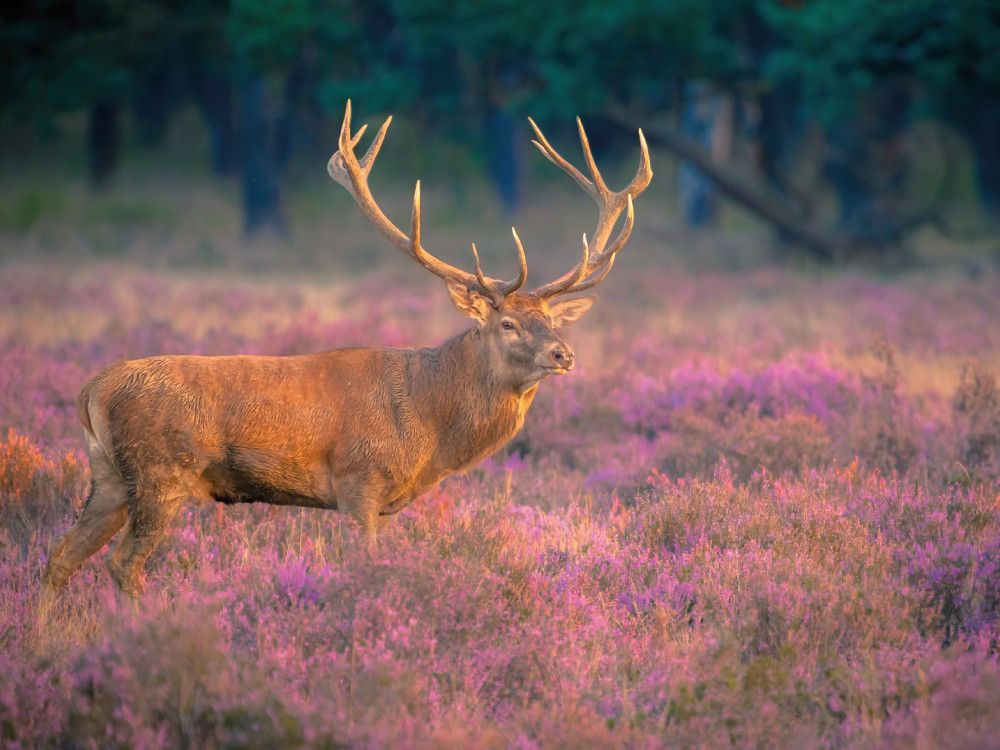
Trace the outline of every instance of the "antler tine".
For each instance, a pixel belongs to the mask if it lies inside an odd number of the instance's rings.
[[[368,124],[363,124],[354,136],[351,135],[351,104],[349,99],[345,109],[345,114],[338,142],[341,155],[348,151],[353,158],[353,151],[366,129]]]
[[[524,285],[527,278],[527,262],[523,247],[515,228],[511,227],[512,236],[518,252],[519,267],[517,277],[507,282],[501,282],[501,287],[505,295],[509,295]]]
[[[587,257],[588,253],[586,234],[583,235],[584,251],[584,261],[571,271],[555,282],[548,284],[533,293],[539,297],[548,298],[567,293],[576,293],[592,288],[604,280],[609,274],[618,252],[628,240],[634,224],[634,212],[630,195],[628,195],[626,221],[613,245],[588,267]]]
[[[411,255],[424,266],[424,264],[421,258],[422,249],[420,240],[421,228],[420,185],[420,181],[417,180],[415,187],[411,213],[411,223],[409,239],[409,250]]]
[[[612,192],[607,187],[597,167],[590,148],[588,139],[585,132],[581,119],[577,116],[576,120],[578,128],[579,136],[585,160],[590,171],[597,191],[606,201]]]
[[[518,276],[509,281],[499,281],[486,277],[482,274],[478,252],[474,241],[471,246],[474,257],[474,268],[476,277],[481,286],[490,290],[498,301],[518,290],[525,283],[527,276],[527,264],[523,246],[515,230],[512,226],[512,234],[518,251],[519,263]]]
[[[608,276],[616,258],[617,253],[627,241],[631,233],[634,221],[634,212],[630,194],[627,203],[627,211],[625,223],[614,243],[609,249],[605,251],[589,271],[589,277],[572,287],[572,293],[584,291],[593,287],[601,282]]]
[[[338,142],[338,151],[328,161],[328,174],[348,190],[368,220],[395,246],[439,278],[455,281],[490,298],[496,304],[523,284],[526,277],[526,259],[518,241],[518,247],[521,269],[518,278],[507,283],[483,276],[476,258],[476,275],[471,274],[442,261],[425,250],[420,242],[420,184],[418,180],[415,188],[409,237],[400,231],[381,211],[371,194],[367,179],[374,161],[377,156],[392,118],[388,118],[382,125],[364,156],[358,161],[354,150],[366,128],[363,124],[356,134],[351,134],[351,103],[348,99]]]
[[[483,287],[487,287],[487,282],[482,272],[478,252],[474,241],[472,244],[472,250],[474,258],[474,269],[475,275],[478,281]]]
[[[583,279],[587,274],[589,259],[589,246],[585,232],[582,237],[582,244],[583,250],[581,259],[574,268],[556,280],[540,287],[533,292],[536,296],[546,298],[565,293]]]
[[[576,285],[572,288],[571,292],[575,293],[587,290],[602,282],[609,274],[614,264],[615,256],[610,256],[603,269],[599,273]]]
[[[411,218],[411,234],[408,240],[407,253],[426,269],[443,280],[453,280],[464,284],[471,289],[481,290],[492,297],[489,281],[485,279],[482,285],[475,276],[442,261],[423,249],[420,239],[421,210],[420,205],[420,183],[418,179],[415,188]]]
[[[577,122],[584,158],[593,178],[592,183],[557,153],[546,140],[535,123],[529,119],[538,139],[535,143],[545,156],[569,175],[597,202],[599,209],[598,224],[592,236],[588,260],[558,279],[535,290],[535,295],[547,298],[589,289],[606,278],[617,254],[626,243],[631,233],[634,221],[633,198],[639,195],[648,185],[652,177],[648,148],[643,133],[639,130],[640,150],[640,162],[637,172],[627,187],[622,191],[614,192],[607,188],[594,160],[582,122],[577,117]],[[622,212],[627,209],[625,223],[612,245],[606,248],[612,230]]]
[[[354,159],[353,151],[368,126],[364,124],[352,138],[350,131],[351,109],[350,99],[348,100],[342,125],[338,139],[338,150],[331,158],[328,163],[328,173],[334,180],[339,182],[350,190],[352,186],[350,178],[350,173],[345,162],[345,158]],[[382,133],[387,128],[389,120],[383,126]]]
[[[360,161],[359,165],[366,176],[369,174],[372,165],[380,149],[389,126],[392,120],[392,116],[389,116],[380,128],[367,151]],[[358,131],[355,141],[359,139],[367,126],[365,125]],[[353,151],[353,144],[350,149]]]
[[[614,243],[602,254],[608,257],[613,257],[625,245],[631,234],[634,224],[634,211],[632,197],[630,193],[627,197],[626,217],[625,221]]]
[[[626,196],[626,218],[621,230],[612,245],[601,252],[591,256],[590,267],[588,270],[587,277],[591,275],[598,270],[624,246],[630,236],[634,222],[634,212],[631,194]]]
[[[597,190],[593,183],[562,157],[549,143],[536,123],[529,117],[529,122],[538,140],[532,140],[534,144],[548,160],[562,169],[568,174],[590,195],[596,199],[598,198]]]
[[[650,160],[648,146],[641,128],[637,130],[640,143],[640,162],[635,176],[630,184],[625,190],[629,196],[636,197],[647,187],[651,180],[653,175]]]

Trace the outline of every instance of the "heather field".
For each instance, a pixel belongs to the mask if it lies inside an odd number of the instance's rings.
[[[385,249],[344,199],[336,205],[347,233],[301,215],[294,242],[251,247],[244,256],[219,248],[237,220],[196,209],[209,196],[193,191],[159,214],[123,197],[96,205],[40,192],[41,220],[5,215],[0,293],[0,743],[6,748],[460,747],[464,748],[693,747],[1000,748],[1000,389],[1000,295],[994,270],[972,279],[946,268],[881,277],[859,271],[785,270],[764,263],[737,273],[678,268],[672,237],[640,225],[589,315],[566,335],[577,352],[578,369],[543,383],[523,430],[504,451],[463,476],[452,477],[389,522],[372,554],[357,547],[352,527],[336,513],[265,506],[191,507],[149,562],[149,587],[136,612],[116,601],[101,554],[83,565],[45,623],[35,618],[46,553],[80,510],[90,480],[73,401],[83,380],[109,361],[163,353],[299,353],[351,345],[432,346],[463,327],[442,286]],[[531,283],[575,260],[574,237],[594,223],[590,207],[567,191],[565,218],[553,227],[539,208],[525,218]],[[452,262],[480,231],[428,208],[428,222]],[[508,276],[511,249],[497,242],[487,272]],[[655,194],[636,208],[654,214]]]

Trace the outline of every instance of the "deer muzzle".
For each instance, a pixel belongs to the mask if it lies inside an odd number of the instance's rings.
[[[571,349],[563,342],[557,342],[549,347],[542,355],[542,360],[538,363],[545,369],[557,373],[565,373],[572,369],[574,365],[574,355]]]

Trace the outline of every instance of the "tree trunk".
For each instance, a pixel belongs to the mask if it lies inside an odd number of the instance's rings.
[[[306,81],[306,72],[304,63],[300,60],[288,74],[285,81],[282,106],[275,120],[274,154],[275,170],[282,180],[286,174],[292,157],[296,132],[301,129],[301,125],[299,103],[303,97]]]
[[[514,118],[499,103],[490,103],[483,120],[483,127],[487,152],[487,165],[489,173],[496,187],[501,204],[508,214],[515,214],[520,204],[521,165],[517,148],[516,128]]]
[[[853,244],[882,249],[898,244],[904,234],[903,193],[910,166],[904,143],[906,129],[909,123],[910,91],[906,80],[890,80],[866,97],[861,106],[861,111],[854,119],[837,123],[826,130],[828,150],[823,170],[838,195],[840,210],[838,224],[839,232]]]
[[[234,175],[237,171],[239,146],[234,110],[231,76],[229,72],[216,69],[212,62],[201,59],[201,55],[193,55],[194,61],[190,71],[191,85],[198,105],[209,131],[211,164],[213,172],[218,176],[227,177]]]
[[[967,131],[974,150],[976,183],[981,205],[987,215],[994,218],[1000,215],[1000,107],[994,99],[984,95],[973,109]]]
[[[722,97],[703,82],[691,81],[685,87],[681,118],[681,132],[686,139],[711,154],[716,121],[722,110]],[[705,228],[713,226],[717,223],[718,203],[715,184],[700,168],[686,160],[681,163],[678,174],[678,191],[683,217],[688,227]]]
[[[799,93],[788,85],[774,88],[759,97],[760,119],[757,128],[757,141],[760,150],[759,154],[760,168],[769,186],[774,193],[794,201],[805,216],[811,216],[814,210],[811,200],[796,188],[788,177],[798,158],[805,123]]]
[[[241,79],[239,86],[241,173],[243,191],[245,230],[248,235],[254,235],[266,230],[282,234],[288,229],[281,201],[281,176],[278,163],[274,123],[267,118],[263,81],[257,75],[247,75]]]
[[[91,185],[99,188],[107,185],[117,165],[120,151],[120,111],[117,102],[101,101],[92,106],[89,113],[87,132],[87,146],[89,177]]]
[[[720,193],[743,207],[787,236],[790,241],[809,249],[818,260],[829,261],[836,257],[838,246],[837,240],[809,226],[808,222],[783,200],[779,197],[770,195],[765,185],[751,183],[724,170],[713,163],[709,152],[699,144],[691,141],[675,130],[661,125],[643,129],[650,143],[668,149],[679,158],[689,162],[711,180]],[[634,113],[612,105],[608,114],[617,122],[631,128],[639,117]]]
[[[149,148],[155,148],[161,146],[165,140],[168,129],[170,115],[176,106],[179,98],[175,78],[173,74],[175,60],[173,55],[165,53],[165,57],[154,67],[147,68],[138,75],[138,84],[132,93],[131,107],[134,118],[137,139],[140,145]]]

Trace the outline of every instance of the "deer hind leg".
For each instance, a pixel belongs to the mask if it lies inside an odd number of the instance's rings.
[[[109,571],[120,592],[126,594],[134,601],[140,596],[145,587],[145,565],[149,557],[169,528],[170,524],[183,502],[186,493],[162,492],[137,492],[129,501],[125,529],[108,556],[107,562]]]
[[[91,449],[90,461],[92,479],[90,493],[80,516],[68,532],[54,547],[49,557],[43,580],[43,591],[50,598],[62,589],[70,576],[87,559],[100,549],[122,528],[126,518],[127,492],[121,477],[104,453],[97,449]]]

